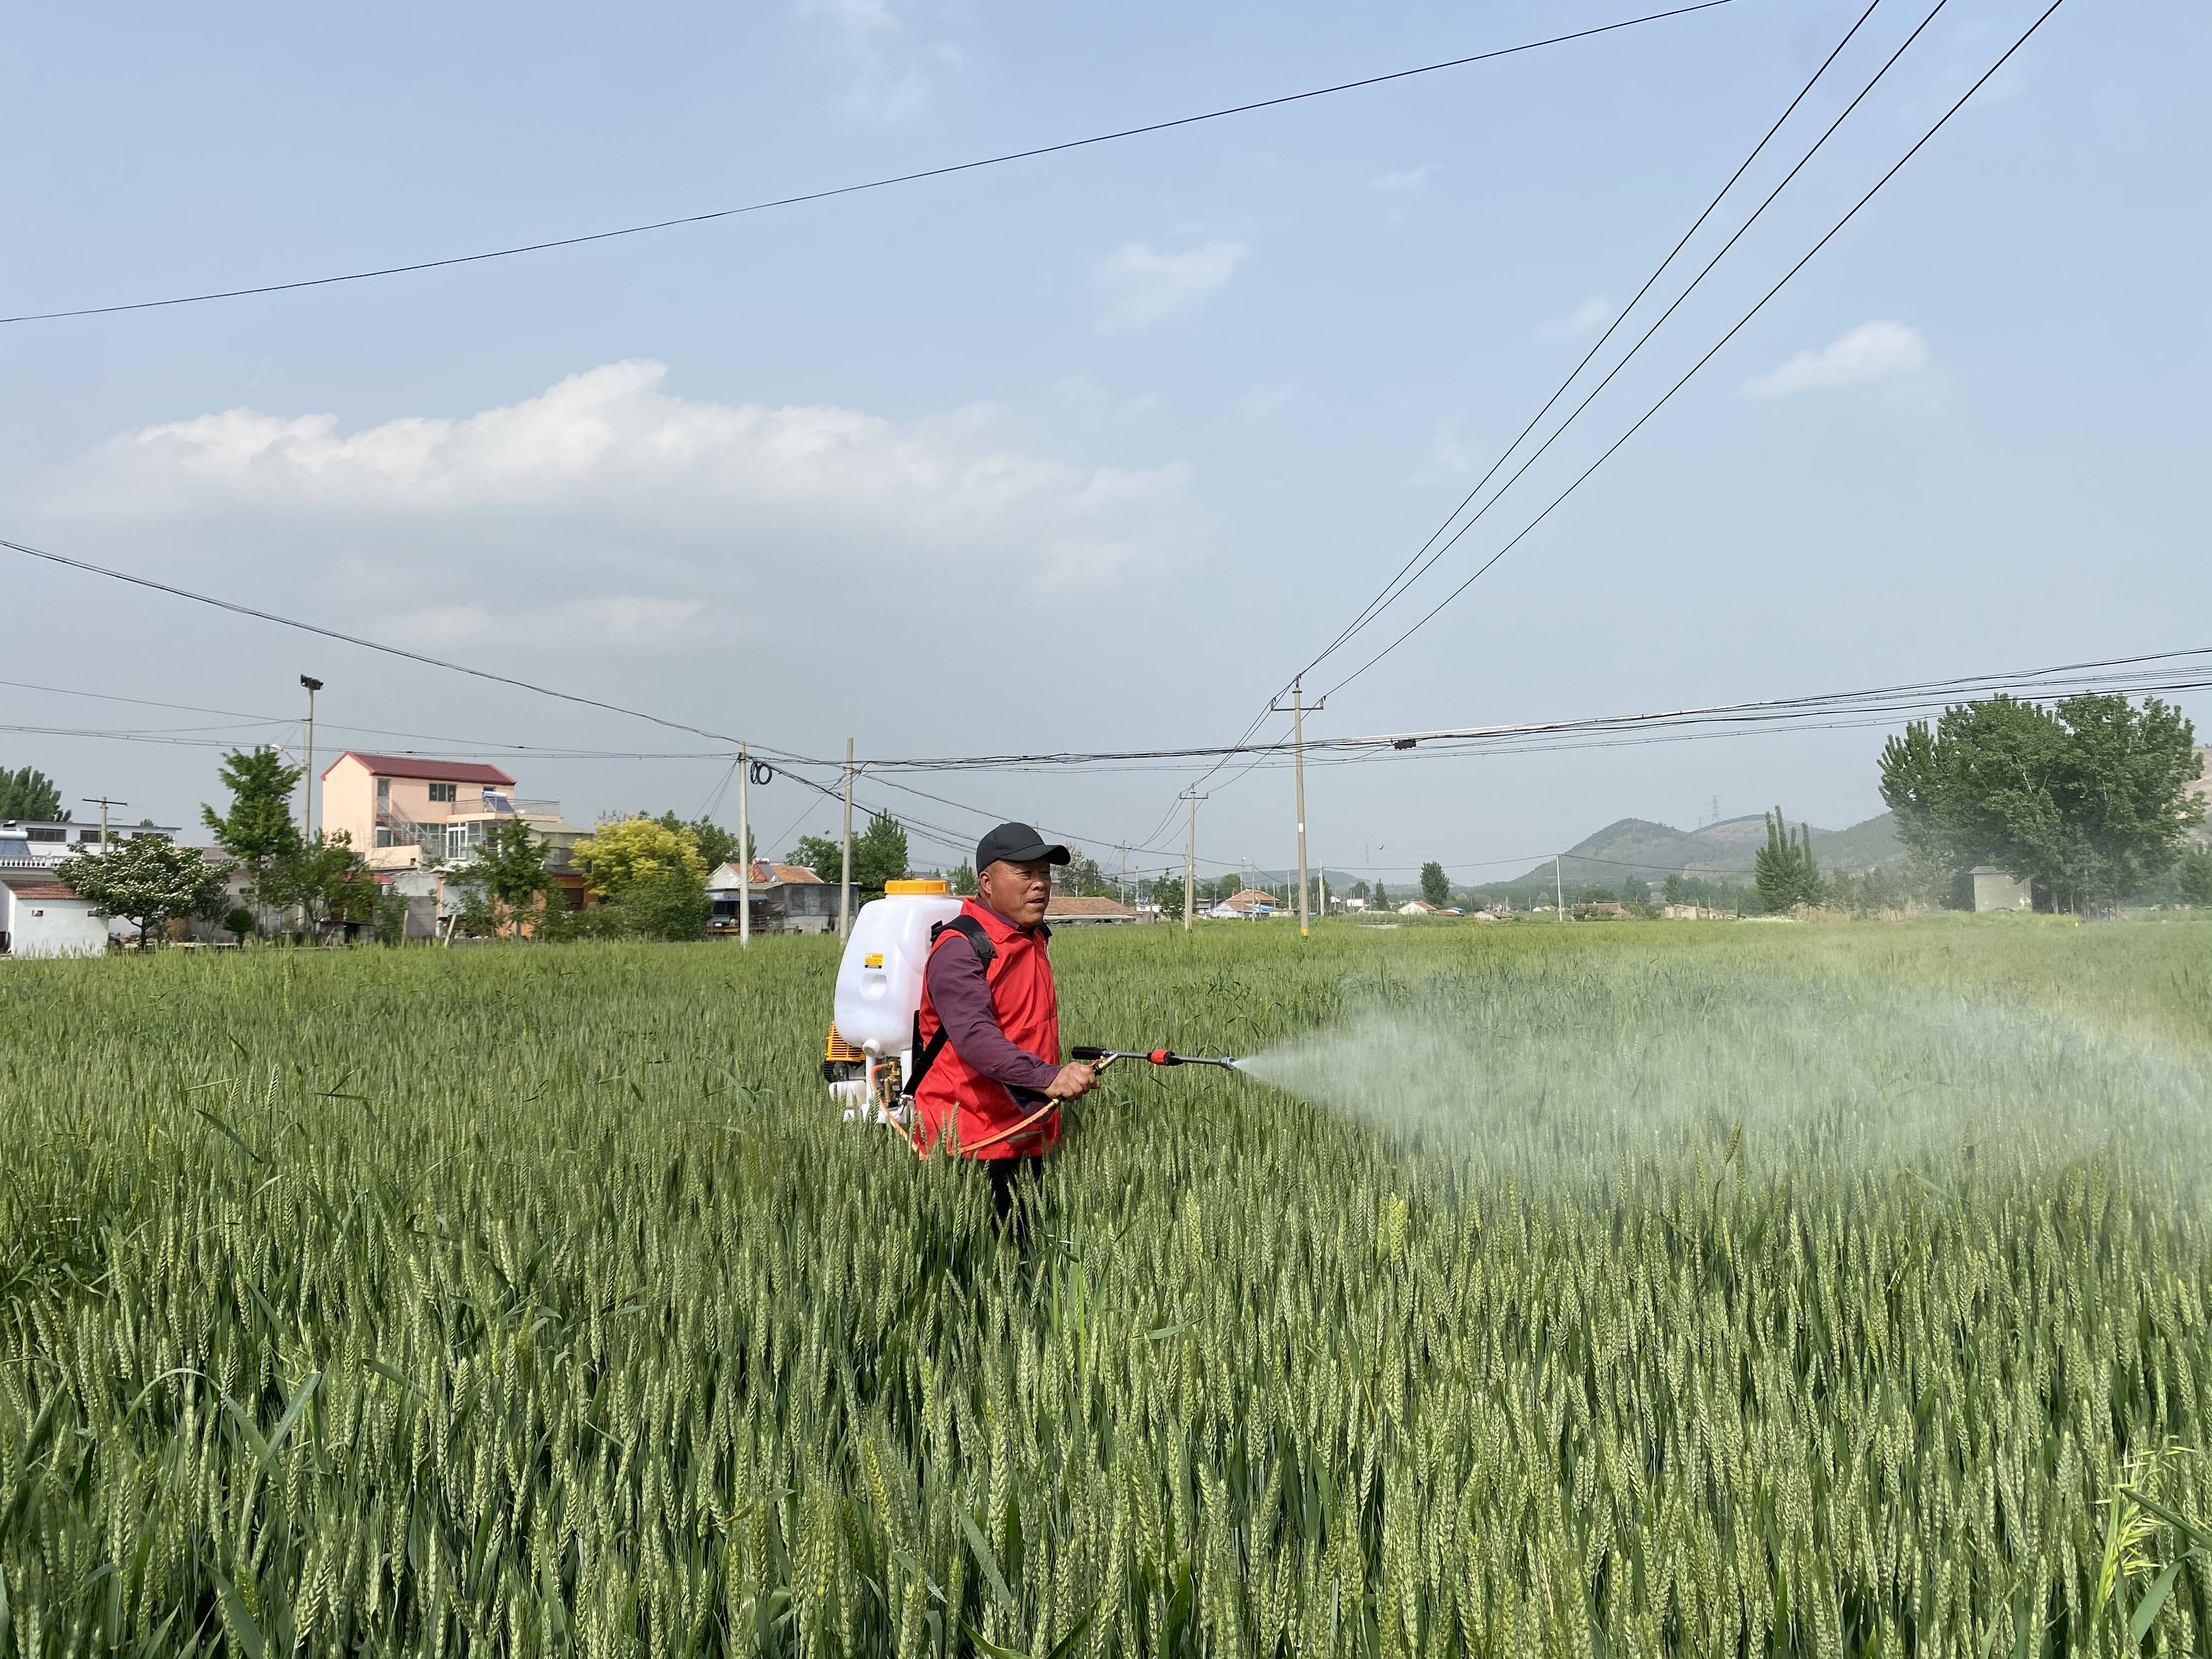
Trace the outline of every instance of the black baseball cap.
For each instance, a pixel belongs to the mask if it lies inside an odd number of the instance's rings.
[[[1072,854],[1065,845],[1045,842],[1038,830],[1025,823],[1010,822],[1001,823],[982,837],[976,848],[975,867],[979,872],[994,861],[1018,863],[1042,859],[1057,866],[1071,863]]]

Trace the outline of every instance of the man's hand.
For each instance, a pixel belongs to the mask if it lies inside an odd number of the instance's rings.
[[[1063,1065],[1054,1080],[1044,1091],[1048,1098],[1055,1101],[1071,1100],[1088,1092],[1097,1085],[1097,1072],[1091,1065],[1079,1063]]]

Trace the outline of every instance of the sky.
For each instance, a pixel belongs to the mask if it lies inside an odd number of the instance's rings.
[[[490,756],[575,823],[636,808],[735,817],[728,737],[809,757],[958,756],[1226,744],[1427,539],[1629,299],[1857,16],[1859,9],[1739,0],[1709,10],[1485,63],[998,167],[515,258],[202,305],[0,326],[0,536],[704,730],[713,739],[307,635],[0,552],[0,757],[162,823],[195,823],[225,744],[300,743],[301,674],[322,678],[317,744]],[[1314,737],[1612,714],[2212,645],[2203,476],[2212,113],[2196,71],[2212,40],[2203,7],[2070,0],[1939,136],[1658,414],[1462,597],[1308,720]],[[750,8],[42,9],[16,13],[0,43],[11,99],[0,314],[75,308],[342,272],[696,213],[1097,133],[1483,51],[1638,15],[1629,5],[1042,7],[807,0]],[[1311,769],[1306,803],[1313,861],[1399,879],[1431,857],[1468,882],[1499,878],[1623,816],[1687,827],[1771,806],[1832,829],[1877,813],[1877,729]],[[1512,538],[1715,343],[2034,18],[2039,4],[1948,0],[1892,70],[1650,343],[1396,611],[1315,671],[1306,694],[1328,691]],[[1000,816],[1033,819],[1115,867],[1180,861],[1187,771],[863,775],[858,796],[910,820],[918,865],[951,859]],[[1654,295],[1669,301],[1912,30],[1932,4],[1884,0]],[[1231,768],[1204,780],[1197,842],[1207,872],[1294,859],[1291,775]],[[785,775],[750,797],[767,851],[835,826],[836,807]],[[1601,365],[1658,313],[1647,299]]]

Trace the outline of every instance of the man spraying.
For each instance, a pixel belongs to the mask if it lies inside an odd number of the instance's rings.
[[[1062,1063],[1056,994],[1043,920],[1051,891],[1051,866],[1071,862],[1066,846],[1045,843],[1032,826],[1008,822],[987,833],[976,848],[977,892],[936,935],[925,969],[917,1035],[933,1058],[914,1096],[918,1139],[975,1162],[990,1175],[995,1212],[1003,1219],[1014,1203],[1016,1179],[1025,1171],[1033,1179],[1060,1136],[1058,1103],[1076,1098],[1097,1086],[1094,1066]]]

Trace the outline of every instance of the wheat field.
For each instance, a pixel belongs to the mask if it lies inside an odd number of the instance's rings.
[[[1691,924],[1320,930],[1309,945],[1270,923],[1057,939],[1067,1040],[1259,1054],[1264,1076],[1118,1071],[1074,1113],[1024,1243],[997,1231],[976,1177],[837,1120],[816,1073],[836,957],[829,942],[297,952],[5,965],[0,1002],[0,1654],[1169,1655],[2002,1655],[2204,1651],[2212,1292],[2200,1183],[2212,1030],[2212,924],[2184,921],[2080,928],[2014,918],[1822,928]]]

